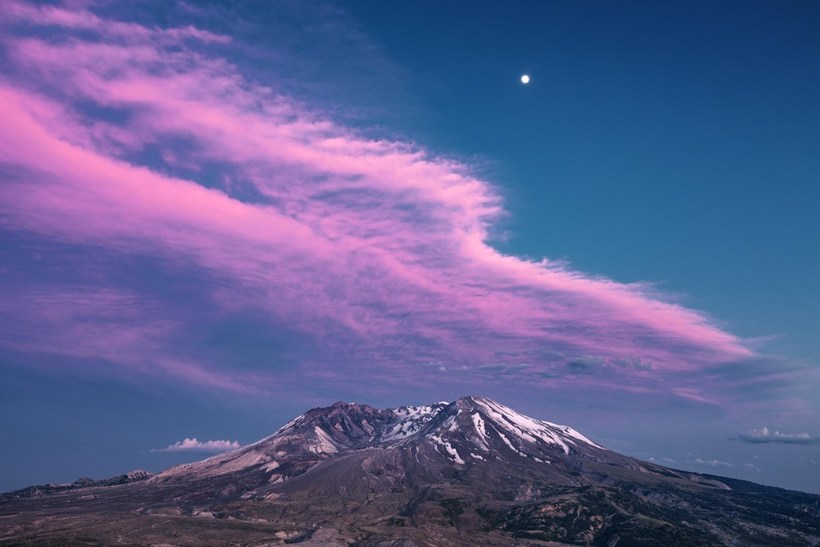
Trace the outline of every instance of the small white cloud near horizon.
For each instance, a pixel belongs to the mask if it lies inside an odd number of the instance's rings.
[[[740,439],[748,443],[760,444],[765,443],[802,444],[811,444],[820,442],[820,438],[813,437],[808,433],[782,433],[776,430],[771,430],[766,427],[758,427],[739,434]]]
[[[674,464],[678,463],[676,460],[668,457],[664,457],[659,459],[652,457],[648,460],[657,463],[670,464]]]
[[[184,440],[172,444],[165,448],[159,449],[153,449],[152,452],[183,452],[187,451],[208,452],[223,452],[239,448],[240,444],[236,441],[220,440],[200,441],[195,438],[185,438]]]
[[[705,460],[701,458],[697,458],[691,462],[696,465],[700,465],[715,468],[722,468],[733,467],[735,466],[731,463],[715,459],[709,460]]]

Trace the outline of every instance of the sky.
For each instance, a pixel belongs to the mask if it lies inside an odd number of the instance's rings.
[[[613,450],[673,467],[820,493],[820,185],[820,34],[820,6],[811,2],[521,2],[137,2],[8,0],[0,18],[0,459],[0,490],[170,466],[258,440],[309,408],[344,400],[386,407],[485,395],[536,418],[570,425]]]

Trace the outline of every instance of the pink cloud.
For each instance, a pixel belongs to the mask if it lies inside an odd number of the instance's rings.
[[[188,26],[163,29],[156,27],[150,28],[137,24],[120,22],[102,18],[85,9],[74,9],[57,5],[34,5],[14,0],[8,0],[4,5],[4,11],[10,21],[21,22],[40,27],[49,26],[67,30],[95,31],[108,38],[133,40],[138,41],[168,38],[170,43],[189,38],[211,43],[225,43],[230,41],[229,37]]]
[[[4,322],[0,331],[0,346],[7,351],[25,354],[50,354],[85,362],[106,362],[126,367],[125,372],[138,372],[145,378],[156,377],[173,378],[186,384],[237,393],[259,393],[255,379],[240,371],[219,371],[210,369],[207,364],[172,357],[173,350],[168,341],[185,335],[183,327],[162,302],[152,301],[145,296],[120,289],[91,289],[80,287],[35,287],[18,285],[12,290],[0,289],[0,308],[15,321]]]
[[[49,41],[3,30],[3,43],[19,73],[0,80],[0,163],[20,174],[0,187],[1,211],[10,227],[67,244],[91,244],[115,253],[138,254],[191,265],[218,282],[206,297],[225,310],[261,309],[275,328],[287,328],[314,338],[322,351],[348,363],[343,368],[389,377],[421,379],[433,371],[421,363],[442,362],[444,370],[458,369],[464,381],[481,380],[485,365],[526,363],[515,372],[523,381],[583,383],[638,391],[664,386],[662,379],[754,355],[744,342],[719,327],[705,315],[667,300],[648,285],[620,283],[580,272],[550,260],[533,261],[500,253],[489,244],[491,231],[504,211],[497,190],[468,166],[400,140],[373,139],[331,120],[317,109],[243,77],[242,69],[209,48],[230,40],[193,27],[165,30],[108,20],[89,12],[14,3],[9,13],[14,22],[59,28],[67,34]],[[150,356],[155,368],[202,385],[238,387],[219,363],[193,367],[189,358],[165,344]],[[324,361],[307,358],[291,365],[318,376],[335,374]],[[690,400],[712,402],[712,395],[679,383],[671,392]],[[576,358],[593,356],[596,377],[565,367]],[[255,199],[243,198],[236,190],[236,181],[254,190]],[[148,148],[161,150],[161,160],[139,159]],[[192,37],[204,47],[171,47]],[[68,32],[78,29],[99,31],[97,39]],[[116,350],[97,349],[101,355],[116,361]],[[112,337],[106,344],[125,347],[131,343]],[[647,367],[623,367],[624,362],[645,362]]]

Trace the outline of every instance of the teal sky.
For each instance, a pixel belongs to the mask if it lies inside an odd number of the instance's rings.
[[[815,339],[820,320],[820,249],[820,108],[816,97],[820,96],[820,44],[816,33],[819,11],[811,2],[678,2],[582,3],[532,2],[511,6],[501,3],[390,4],[379,2],[356,2],[347,7],[390,58],[410,73],[403,84],[429,115],[413,128],[442,148],[486,160],[493,179],[501,182],[511,214],[506,225],[510,237],[498,247],[517,254],[567,259],[575,267],[626,282],[651,281],[672,292],[684,295],[687,303],[714,315],[734,332],[748,338],[777,336],[777,350],[817,361],[820,355]],[[521,73],[531,74],[532,81],[526,88],[517,81]]]

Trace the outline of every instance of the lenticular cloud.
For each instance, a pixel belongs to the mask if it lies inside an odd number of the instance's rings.
[[[243,369],[246,347],[220,347],[220,354],[198,355],[189,342],[202,334],[202,309],[214,318],[251,317],[258,330],[308,340],[300,350],[271,358],[259,357],[282,382],[302,371],[317,379],[354,370],[363,375],[413,381],[459,369],[463,382],[505,377],[528,382],[587,382],[638,390],[666,376],[683,374],[752,355],[742,342],[698,313],[666,300],[646,286],[625,284],[583,274],[548,260],[533,261],[502,254],[490,245],[490,234],[504,207],[493,185],[467,165],[437,155],[417,144],[369,136],[333,120],[323,109],[277,87],[276,73],[261,82],[247,75],[242,39],[187,25],[174,28],[120,19],[114,14],[12,2],[4,6],[7,20],[2,23],[3,63],[10,68],[0,79],[0,158],[3,181],[0,197],[3,230],[9,238],[34,238],[60,250],[80,249],[96,259],[61,263],[71,280],[51,276],[35,286],[22,281],[0,297],[10,305],[31,302],[26,320],[0,342],[17,350],[96,357],[135,368],[218,388],[241,390],[266,378],[265,368]],[[113,320],[106,314],[65,308],[67,299],[40,301],[45,283],[50,293],[82,291],[90,276],[109,293],[150,291],[150,305],[135,305],[116,320],[117,338],[108,338]],[[85,343],[76,346],[48,326],[53,317],[83,322]],[[159,291],[151,278],[179,284],[179,290]],[[129,277],[111,274],[123,261],[129,261]],[[34,268],[33,252],[22,257],[20,268]],[[676,379],[676,392],[699,394]],[[145,331],[143,324],[163,326]]]

